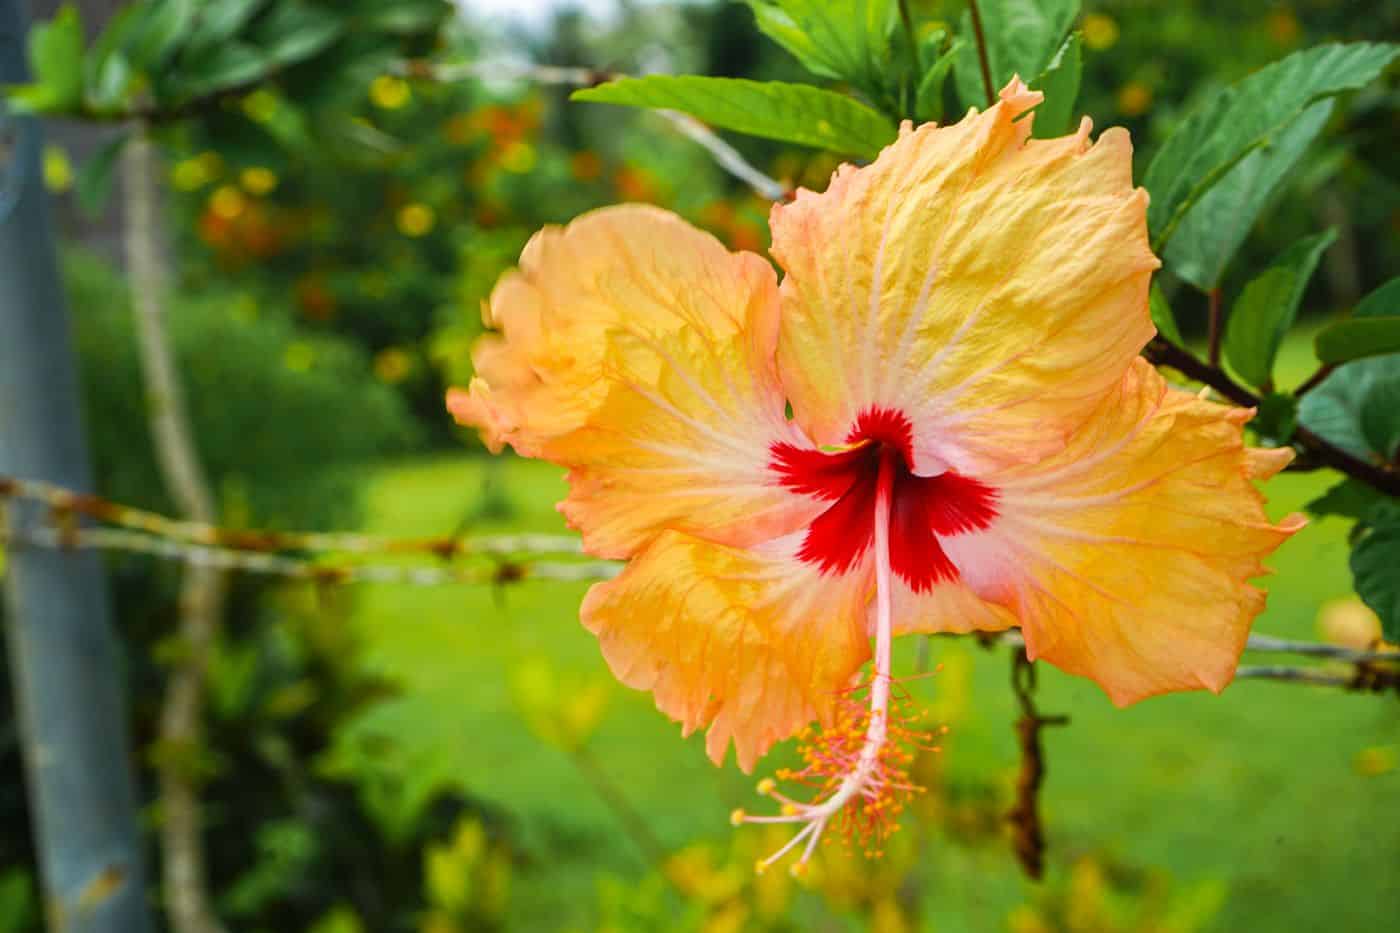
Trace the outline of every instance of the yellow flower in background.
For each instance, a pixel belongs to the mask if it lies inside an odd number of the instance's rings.
[[[436,222],[435,213],[431,207],[425,204],[414,202],[401,207],[396,216],[396,224],[398,229],[403,235],[415,238],[425,236],[433,230]]]
[[[375,106],[387,110],[397,110],[407,105],[411,99],[411,89],[407,81],[397,76],[391,75],[382,75],[372,80],[369,91],[370,99]]]
[[[265,88],[259,88],[243,98],[241,105],[244,112],[247,117],[257,123],[265,123],[271,120],[276,113],[280,105],[279,99],[275,93]]]
[[[1139,81],[1130,81],[1119,90],[1117,96],[1117,104],[1119,111],[1123,116],[1130,117],[1138,116],[1146,112],[1152,104],[1152,91],[1147,85]]]
[[[447,402],[459,422],[480,428],[487,445],[567,466],[571,492],[560,507],[592,555],[630,561],[619,577],[590,589],[580,613],[618,679],[645,691],[688,732],[708,727],[707,752],[721,764],[731,743],[745,771],[774,744],[819,721],[824,730],[805,742],[801,778],[822,789],[810,804],[783,796],[770,779],[760,785],[781,812],[737,821],[795,823],[799,832],[768,862],[801,844],[803,866],[829,822],[842,822],[877,847],[908,789],[900,703],[890,695],[892,638],[908,633],[1022,630],[1030,655],[1097,682],[1119,706],[1163,692],[1226,686],[1264,596],[1246,582],[1263,571],[1261,560],[1302,523],[1270,524],[1254,485],[1288,463],[1292,451],[1246,449],[1241,427],[1251,414],[1174,390],[1137,354],[1153,334],[1146,296],[1156,261],[1147,244],[1145,191],[1133,188],[1129,135],[1113,128],[1091,142],[1089,120],[1066,138],[1031,140],[1032,109],[1043,97],[1014,79],[994,107],[946,127],[909,127],[867,167],[841,166],[823,194],[804,190],[771,211],[772,254],[786,275],[780,284],[768,259],[727,249],[671,213],[650,206],[613,206],[537,234],[490,296],[470,387],[451,391]]]
[[[500,158],[502,166],[508,171],[518,174],[524,174],[529,172],[535,167],[537,160],[537,153],[533,145],[522,140],[510,143],[503,151]]]
[[[45,188],[51,193],[60,194],[65,193],[72,188],[73,180],[72,165],[66,150],[62,147],[51,143],[44,146],[42,157],[42,171]]]
[[[248,193],[258,196],[264,196],[274,191],[279,182],[278,176],[271,170],[265,167],[254,166],[245,169],[239,174],[240,184]]]
[[[1117,43],[1120,33],[1119,27],[1113,18],[1104,14],[1092,13],[1085,16],[1082,23],[1082,32],[1085,44],[1091,49],[1098,51],[1106,50]]]

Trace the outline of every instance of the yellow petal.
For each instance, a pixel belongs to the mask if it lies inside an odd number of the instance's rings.
[[[802,190],[792,204],[773,208],[773,253],[786,271],[779,355],[782,376],[797,419],[819,443],[839,443],[860,410],[873,406],[901,410],[914,422],[919,473],[937,472],[946,466],[971,475],[1013,460],[1029,462],[1054,451],[1113,386],[1153,332],[1147,304],[1150,273],[1158,264],[1147,243],[1145,191],[1131,187],[1131,145],[1125,130],[1110,129],[1091,145],[1088,120],[1074,136],[1048,140],[1028,139],[1032,117],[1024,113],[1041,97],[1016,81],[1003,92],[1000,104],[949,127],[905,128],[901,137],[867,167],[842,166],[822,195]]]
[[[545,228],[528,243],[517,270],[507,274],[492,293],[485,317],[500,333],[483,338],[473,353],[477,374],[468,391],[451,393],[448,404],[460,422],[480,427],[493,450],[508,442],[521,454],[545,458],[570,468],[570,495],[561,507],[592,553],[619,558],[633,555],[663,528],[674,528],[728,544],[751,544],[794,529],[816,508],[781,488],[767,466],[773,442],[796,440],[796,428],[788,421],[774,361],[778,310],[776,278],[769,263],[752,254],[728,252],[716,239],[667,212],[650,207],[626,206],[591,212],[563,228]]]
[[[985,598],[1006,604],[1019,617],[1030,654],[1097,681],[1119,706],[1166,691],[1205,688],[1218,692],[1231,680],[1251,624],[1264,605],[1264,594],[1246,581],[1265,572],[1261,560],[1303,524],[1301,516],[1270,524],[1252,479],[1282,465],[1283,456],[1249,450],[1243,445],[1242,422],[1250,414],[1171,389],[1151,365],[1138,360],[1061,453],[1038,464],[1014,467],[989,480],[1000,488],[998,520],[987,530],[946,540],[943,545],[970,586]]]
[[[680,722],[686,734],[708,724],[707,751],[717,765],[722,762],[732,738],[740,766],[747,772],[768,748],[815,719],[827,720],[837,695],[869,656],[869,644],[863,632],[869,573],[830,577],[790,556],[795,539],[774,547],[767,555],[716,545],[676,532],[665,532],[655,539],[615,580],[593,586],[583,604],[583,624],[598,636],[602,652],[616,677],[631,688],[654,691],[657,707]]]

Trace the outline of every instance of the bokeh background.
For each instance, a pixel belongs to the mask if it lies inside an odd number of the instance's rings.
[[[699,739],[683,740],[645,696],[615,685],[576,612],[585,585],[533,583],[507,588],[318,587],[238,577],[212,667],[208,734],[197,763],[208,824],[211,890],[231,931],[914,931],[1296,931],[1386,929],[1400,902],[1400,714],[1393,700],[1265,683],[1237,683],[1220,696],[1172,696],[1116,711],[1092,684],[1043,669],[1039,705],[1072,721],[1045,734],[1049,773],[1042,797],[1050,848],[1043,882],[1025,879],[1010,848],[1005,821],[1019,765],[1006,652],[939,638],[926,647],[942,672],[909,686],[932,722],[950,726],[945,753],[915,763],[927,790],[879,862],[827,852],[806,882],[751,868],[783,835],[727,826],[732,808],[754,805],[753,778],[708,764]],[[619,200],[663,204],[740,249],[765,249],[767,207],[656,116],[567,101],[567,92],[518,81],[427,82],[380,70],[322,89],[316,112],[346,128],[340,144],[297,130],[306,101],[295,87],[264,87],[192,122],[165,142],[168,242],[177,279],[170,320],[199,442],[227,525],[423,534],[503,530],[560,531],[561,472],[545,464],[490,457],[443,412],[444,388],[467,380],[481,301],[534,229]],[[1080,106],[1099,126],[1126,125],[1146,157],[1193,103],[1286,52],[1327,39],[1400,38],[1400,3],[1351,0],[1090,0],[1080,21],[1087,58]],[[804,80],[798,65],[759,33],[741,2],[511,2],[444,4],[441,27],[404,39],[406,54],[512,57],[560,65]],[[80,208],[74,180],[108,130],[54,122],[43,166],[63,233],[64,269],[101,492],[124,502],[169,511],[152,458],[120,253],[120,197],[96,217]],[[1400,269],[1400,83],[1393,74],[1339,107],[1325,140],[1265,214],[1236,268],[1257,268],[1303,234],[1330,225],[1340,233],[1305,301],[1313,317],[1347,306]],[[175,571],[138,556],[109,559],[149,829],[162,818],[150,771],[176,597]],[[1341,638],[1368,620],[1350,603],[1345,524],[1323,518],[1292,539],[1274,556],[1269,605],[1256,630],[1281,636]],[[40,913],[9,688],[0,691],[0,932],[37,930]],[[735,137],[731,141],[773,177],[821,189],[837,163],[820,153]],[[1323,491],[1323,477],[1285,475],[1270,485],[1271,512],[1280,517]],[[1280,380],[1295,383],[1311,372],[1308,327],[1283,350]],[[1203,312],[1184,290],[1174,304],[1190,336]],[[93,31],[120,4],[79,3]],[[915,4],[954,22],[961,2]],[[918,645],[899,646],[911,670]]]

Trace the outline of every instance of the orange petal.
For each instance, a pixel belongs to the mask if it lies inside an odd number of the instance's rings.
[[[1126,131],[1112,128],[1091,145],[1087,118],[1076,135],[1049,140],[1028,139],[1032,117],[1024,113],[1042,97],[1014,80],[997,106],[950,126],[909,128],[868,167],[842,166],[824,194],[800,191],[794,203],[772,209],[773,252],[786,271],[779,355],[782,376],[797,419],[818,443],[838,443],[859,412],[870,405],[905,411],[914,422],[919,473],[950,467],[972,475],[1011,461],[1029,462],[1055,451],[1115,384],[1152,333],[1147,300],[1150,273],[1159,264],[1147,245],[1146,192],[1132,187],[1130,143]]]
[[[629,687],[654,691],[657,707],[681,723],[686,734],[708,724],[707,751],[716,764],[722,763],[732,738],[740,766],[748,772],[767,749],[815,719],[827,720],[839,692],[870,655],[863,627],[870,578],[868,572],[831,578],[791,557],[792,539],[765,555],[717,545],[682,534],[664,531],[615,580],[594,585],[580,611],[584,625],[598,636],[602,651],[614,674]]]
[[[1218,692],[1231,681],[1253,619],[1264,607],[1264,594],[1246,581],[1265,572],[1261,560],[1303,524],[1299,516],[1271,525],[1252,479],[1281,464],[1282,456],[1263,457],[1243,445],[1240,411],[1170,388],[1151,365],[1138,360],[1061,453],[1038,464],[1014,467],[988,480],[1000,488],[999,518],[988,530],[946,540],[943,545],[970,585],[982,596],[1008,605],[1020,619],[1030,654],[1097,681],[1119,706],[1162,692],[1202,688]]]
[[[794,529],[812,513],[813,505],[780,488],[767,466],[773,442],[796,440],[774,366],[778,310],[776,279],[770,264],[756,255],[728,252],[717,240],[666,211],[642,206],[624,206],[591,212],[562,228],[545,228],[528,243],[517,270],[505,275],[491,296],[485,319],[501,333],[483,338],[473,353],[477,374],[468,391],[449,395],[451,409],[461,423],[479,426],[493,450],[508,442],[521,454],[545,458],[570,468],[571,493],[561,507],[594,554],[620,558],[633,554],[664,528],[674,528],[728,544],[751,544]]]

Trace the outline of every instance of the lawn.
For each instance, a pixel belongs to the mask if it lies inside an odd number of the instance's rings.
[[[1183,898],[1224,903],[1202,908],[1211,930],[1371,929],[1392,912],[1400,884],[1400,771],[1358,768],[1368,749],[1400,748],[1400,711],[1393,700],[1266,682],[1238,682],[1221,696],[1178,694],[1117,711],[1092,683],[1044,669],[1039,697],[1042,710],[1069,714],[1071,726],[1046,733],[1050,772],[1044,791],[1052,885],[1084,854],[1127,872],[1168,878]],[[544,657],[568,678],[610,682],[593,640],[576,622],[583,585],[525,583],[497,597],[481,589],[382,587],[363,591],[356,618],[368,666],[399,684],[400,695],[369,710],[342,737],[335,756],[355,770],[387,816],[409,814],[439,789],[457,789],[503,811],[530,857],[514,878],[513,929],[588,928],[599,872],[633,879],[646,869],[632,841],[567,755],[533,736],[512,700],[511,680],[520,666]],[[730,834],[725,817],[735,806],[761,806],[748,776],[710,766],[696,737],[686,742],[645,696],[613,685],[608,712],[590,747],[602,767],[667,848]],[[463,516],[481,513],[483,480],[494,476],[493,505],[504,493],[510,516],[477,521],[477,529],[563,530],[552,504],[565,492],[560,471],[546,464],[509,460],[493,469],[486,459],[463,456],[393,465],[378,471],[370,490],[369,529],[388,534],[449,532]],[[948,670],[916,687],[918,695],[955,726],[944,757],[947,787],[992,788],[1001,808],[1017,764],[1006,651],[986,651],[964,640],[937,639],[931,647]],[[924,863],[925,917],[938,930],[1004,930],[1015,906],[1035,896],[1000,838],[973,843],[936,832]],[[1318,606],[1349,591],[1344,523],[1315,520],[1273,558],[1269,606],[1255,630],[1279,636],[1314,638]],[[1323,476],[1285,474],[1267,488],[1275,517],[1297,509],[1327,483]],[[1307,346],[1294,344],[1284,364],[1299,371]],[[896,648],[911,657],[916,644],[907,640]]]

